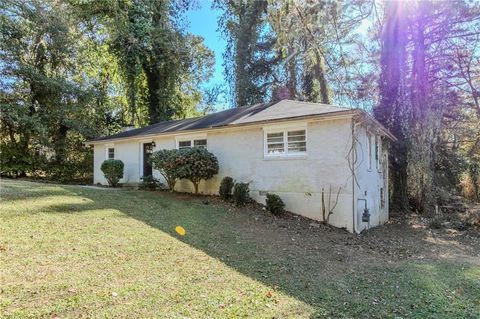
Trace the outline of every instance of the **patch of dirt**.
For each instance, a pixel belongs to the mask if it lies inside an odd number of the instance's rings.
[[[468,227],[461,230],[445,227],[438,229],[431,229],[427,218],[414,214],[407,217],[393,217],[384,225],[365,231],[358,235],[294,214],[286,213],[282,217],[277,217],[266,211],[262,204],[252,203],[246,207],[240,208],[222,201],[217,196],[193,196],[189,196],[206,204],[226,207],[231,214],[227,218],[233,218],[242,234],[257,238],[262,237],[272,254],[280,251],[282,256],[296,253],[309,251],[308,256],[325,261],[325,267],[338,267],[338,264],[354,262],[361,264],[373,261],[377,263],[381,261],[388,263],[405,260],[461,260],[480,264],[480,229],[475,227]],[[189,198],[188,194],[175,195],[182,198]]]
[[[480,257],[480,230],[472,228],[461,231],[450,228],[431,229],[426,218],[416,215],[411,215],[407,218],[396,218],[392,219],[386,224],[367,231],[359,235],[363,244],[384,255],[397,259],[460,259],[458,258],[470,259],[470,257]]]

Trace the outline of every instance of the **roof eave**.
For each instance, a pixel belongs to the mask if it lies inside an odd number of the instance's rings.
[[[397,142],[397,138],[384,126],[377,120],[375,118],[365,111],[360,109],[357,109],[360,115],[367,118],[370,122],[378,128],[384,135],[384,136],[388,137],[391,141],[396,142]]]
[[[280,122],[302,120],[325,119],[330,118],[338,116],[351,116],[355,114],[357,110],[351,109],[346,110],[334,111],[326,113],[300,116],[275,119],[251,122],[246,123],[230,124],[221,125],[215,126],[211,126],[204,128],[200,129],[184,130],[175,131],[132,136],[128,137],[123,137],[107,139],[85,141],[83,145],[89,145],[102,144],[110,142],[117,141],[137,139],[145,139],[151,137],[160,136],[164,136],[188,133],[191,132],[197,132],[220,129],[241,127],[259,125]]]

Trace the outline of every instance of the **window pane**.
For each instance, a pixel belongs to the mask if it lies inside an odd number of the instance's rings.
[[[280,154],[284,153],[284,144],[282,143],[268,143],[267,153],[270,154]]]
[[[283,147],[279,148],[270,148],[269,146],[268,153],[268,154],[272,154],[270,155],[277,154],[284,154],[284,149]]]
[[[283,143],[283,137],[278,137],[274,138],[268,138],[267,141],[269,143]]]
[[[114,159],[114,148],[108,148],[108,159]]]
[[[291,153],[292,152],[306,152],[306,142],[296,142],[292,143],[289,143],[288,147],[288,151]]]
[[[292,131],[288,132],[288,140],[289,142],[300,141],[305,141],[305,130],[300,130],[302,131]]]
[[[207,140],[205,139],[202,139],[198,140],[194,140],[194,147],[205,148],[206,150],[207,146]]]
[[[273,155],[278,154],[284,154],[285,152],[284,139],[284,132],[277,132],[273,133],[267,133],[267,142],[266,140],[267,148],[267,154]]]
[[[289,131],[288,134],[289,137],[298,136],[305,136],[305,130],[299,130],[297,131]]]
[[[280,133],[268,133],[267,136],[267,143],[283,143],[283,132],[278,132]]]
[[[283,132],[277,132],[275,133],[268,133],[267,136],[268,138],[273,137],[271,138],[276,137],[283,137]]]
[[[304,130],[299,130],[297,131],[289,131],[287,135],[288,137],[288,152],[291,153],[306,152],[306,131]]]
[[[305,141],[305,135],[302,135],[298,136],[288,136],[288,142],[303,141]]]
[[[191,146],[191,141],[179,141],[179,145],[178,143],[179,147],[177,148],[181,149],[190,148]]]
[[[268,145],[269,149],[272,148],[282,148],[283,150],[284,146],[283,143],[269,143]]]

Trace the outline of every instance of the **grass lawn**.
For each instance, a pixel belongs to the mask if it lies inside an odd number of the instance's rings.
[[[213,199],[207,206],[202,198],[156,192],[93,189],[84,187],[41,184],[23,181],[2,180],[0,208],[0,318],[64,318],[77,317],[142,318],[149,317],[172,318],[403,318],[480,318],[480,263],[477,255],[470,259],[450,258],[396,258],[377,251],[358,241],[357,236],[325,227],[313,228],[306,222],[296,219],[277,219],[264,213],[232,208]],[[174,232],[178,224],[187,230],[183,238]]]

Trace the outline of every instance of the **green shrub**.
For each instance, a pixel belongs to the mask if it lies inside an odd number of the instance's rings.
[[[177,179],[180,178],[180,170],[182,165],[182,161],[180,157],[180,151],[175,149],[168,150],[164,149],[155,152],[151,155],[149,161],[153,168],[159,171],[166,181],[171,192],[175,190],[174,189]]]
[[[120,179],[123,178],[124,164],[121,160],[110,159],[104,161],[101,166],[101,169],[110,186],[115,187],[117,186]]]
[[[142,181],[139,186],[140,189],[147,190],[154,190],[164,188],[164,184],[162,183],[157,179],[150,175],[142,177]]]
[[[206,149],[194,147],[195,148],[184,149],[179,152],[180,155],[177,161],[180,165],[179,172],[179,178],[182,178],[190,180],[194,186],[195,194],[198,194],[198,186],[201,180],[208,180],[218,173],[219,167],[217,158]]]
[[[67,133],[66,139],[62,142],[60,147],[54,145],[44,140],[40,141],[31,140],[31,144],[18,143],[12,142],[8,139],[0,139],[0,176],[17,177],[25,177],[48,180],[64,183],[84,183],[91,184],[93,181],[93,148],[83,145],[85,138],[79,134],[72,131]]]
[[[266,197],[266,206],[268,211],[275,215],[280,215],[285,212],[285,204],[279,195],[273,194],[267,194]]]
[[[250,200],[249,193],[249,184],[247,183],[235,183],[233,191],[233,197],[234,201],[237,206],[243,206]]]
[[[219,192],[220,197],[224,200],[229,200],[232,196],[232,191],[234,186],[234,182],[233,178],[227,176],[223,178],[220,185]]]

